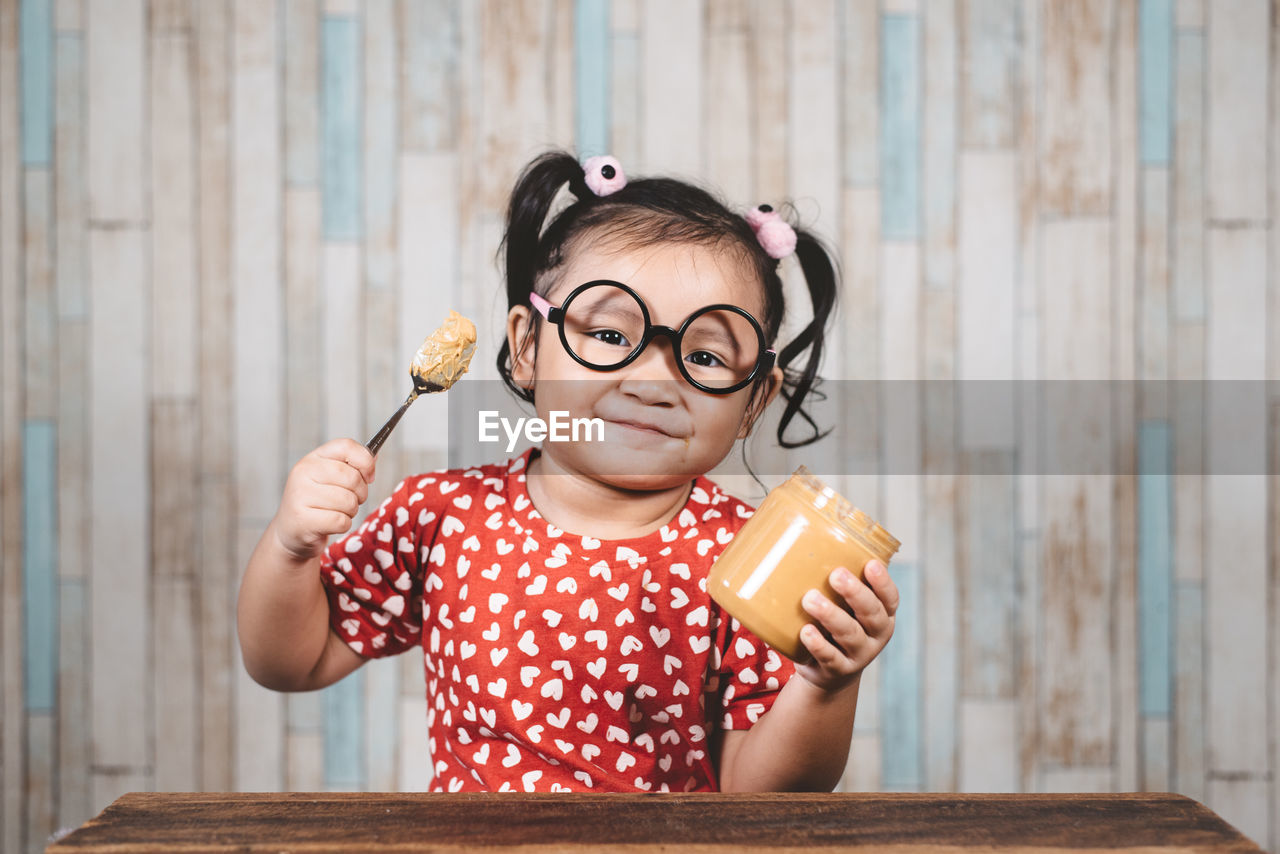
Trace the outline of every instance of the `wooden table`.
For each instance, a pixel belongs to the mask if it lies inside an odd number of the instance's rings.
[[[1258,848],[1206,807],[1190,799],[1172,794],[1068,795],[806,794],[725,795],[721,794],[383,794],[347,793],[229,794],[131,793],[120,798],[94,819],[46,850],[58,854],[73,852],[453,852],[483,848],[495,852],[609,851],[766,852],[861,848],[883,852],[1043,851],[1172,852],[1258,852]]]

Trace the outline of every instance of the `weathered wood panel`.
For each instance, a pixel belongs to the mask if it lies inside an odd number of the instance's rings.
[[[900,596],[899,612],[903,619],[895,625],[895,645],[886,648],[876,665],[881,674],[882,788],[891,791],[920,791],[924,786],[922,661],[924,629],[922,619],[911,615],[923,615],[922,582],[919,565],[894,559],[893,574]]]
[[[59,586],[59,669],[57,717],[58,721],[57,759],[58,763],[58,788],[56,800],[57,825],[61,827],[76,826],[92,817],[99,806],[91,800],[89,775],[84,772],[93,763],[89,699],[90,658],[89,632],[86,628],[88,613],[88,596],[83,578],[64,579]]]
[[[880,183],[882,194],[882,229],[885,237],[894,240],[912,240],[919,237],[920,227],[919,203],[920,101],[922,95],[920,75],[921,29],[919,19],[914,15],[886,14],[881,17],[880,88],[881,115],[880,130]]]
[[[835,467],[831,480],[905,539],[901,562],[923,615],[866,674],[845,788],[1175,789],[1220,805],[1277,848],[1280,756],[1249,744],[1280,744],[1280,705],[1248,675],[1276,661],[1275,516],[1268,485],[1229,483],[1233,465],[1265,471],[1267,411],[1214,420],[1233,379],[1275,379],[1280,366],[1274,275],[1280,73],[1271,33],[1280,17],[1266,0],[1178,0],[805,2],[625,0],[291,0],[268,9],[230,1],[0,3],[0,523],[4,531],[4,848],[34,845],[46,827],[79,823],[125,788],[428,787],[421,662],[407,656],[341,686],[329,723],[357,722],[364,740],[326,746],[322,696],[280,698],[244,677],[233,630],[236,590],[245,555],[274,510],[287,465],[335,430],[365,438],[404,398],[408,357],[449,307],[476,318],[484,343],[468,380],[489,379],[506,306],[495,258],[506,195],[519,168],[545,146],[611,150],[633,174],[676,174],[712,186],[733,205],[796,201],[799,217],[837,246],[844,286],[824,369],[839,444],[810,450]],[[146,627],[114,640],[123,684],[143,686],[132,707],[98,708],[122,689],[95,646],[125,593],[98,585],[105,531],[140,532],[142,560],[123,575]],[[449,461],[447,398],[419,400],[382,456],[374,502],[405,472]],[[1157,491],[1136,476],[1139,453],[1165,428],[1174,473]],[[54,558],[22,531],[42,527],[37,486],[56,461]],[[108,715],[129,716],[130,759],[112,764],[92,755]],[[84,382],[122,362],[139,385],[112,399]],[[129,460],[147,506],[119,494],[101,482]],[[807,296],[787,261],[788,331],[805,320]],[[134,305],[124,329],[140,331],[119,350],[122,299]],[[56,692],[25,677],[56,665]],[[751,459],[769,458],[769,436],[759,436]],[[39,585],[52,558],[57,592]],[[1013,390],[985,396],[978,378]],[[759,498],[754,481],[725,481]]]
[[[844,27],[843,44],[858,46],[844,52],[842,65],[843,177],[846,184],[862,187],[878,185],[879,169],[880,106],[878,101],[880,56],[879,22],[877,4],[866,0],[844,0],[842,14]],[[768,84],[765,79],[757,80],[757,92]]]
[[[788,36],[792,4],[756,2],[754,6],[750,35],[755,112],[751,138],[755,149],[754,194],[759,199],[782,198],[788,194],[789,138],[785,121],[791,96],[787,63]],[[650,26],[646,17],[643,22],[642,63],[637,67],[641,80],[641,121],[646,121],[656,107],[661,115],[671,115],[663,107],[645,99],[651,88],[645,56],[645,45],[662,36]],[[646,145],[640,152],[654,168],[675,173],[676,166],[668,166],[653,159]],[[865,78],[871,98],[875,97],[875,77]],[[680,3],[680,7],[693,11],[696,4]],[[860,43],[879,43],[873,35]],[[650,0],[638,0],[647,8]],[[654,97],[662,97],[655,91]]]
[[[64,317],[83,318],[87,313],[86,237],[87,215],[87,196],[85,172],[85,105],[86,75],[84,37],[78,34],[57,36],[55,81],[54,148],[53,160],[55,203],[55,275],[57,283],[59,314]]]
[[[1041,193],[1044,214],[1097,215],[1109,213],[1111,204],[1113,118],[1110,107],[1112,58],[1110,54],[1114,16],[1112,0],[1082,0],[1070,3],[1048,3],[1042,7],[1041,30],[1043,56],[1042,133],[1039,138]]]
[[[149,110],[152,120],[150,127],[150,182],[153,187],[164,187],[164,192],[153,194],[150,258],[153,287],[150,294],[152,353],[150,386],[153,394],[160,397],[193,397],[198,383],[197,314],[198,310],[195,175],[195,107],[190,39],[185,31],[161,32],[153,31],[150,38]]]
[[[232,35],[231,118],[231,212],[234,229],[231,244],[231,276],[233,349],[231,353],[235,504],[234,567],[243,567],[255,541],[274,513],[283,483],[284,402],[283,287],[279,274],[282,257],[282,169],[278,64],[278,17],[242,0],[232,4],[229,26]],[[276,791],[284,782],[280,698],[258,687],[239,666],[234,677],[235,739],[234,786]]]
[[[433,774],[431,763],[421,758],[429,755],[426,723],[427,703],[422,695],[411,696],[405,695],[400,699],[399,724],[399,747],[401,758],[397,771],[397,791],[411,792],[429,790]]]
[[[283,216],[283,269],[285,316],[285,463],[291,466],[307,453],[329,438],[323,415],[326,406],[324,370],[317,370],[317,342],[323,340],[323,292],[321,238],[321,202],[319,189],[311,188],[287,188],[284,193]],[[350,334],[343,336],[343,346],[349,348],[352,344]]]
[[[1138,0],[1120,0],[1115,4],[1111,45],[1114,166],[1111,301],[1111,379],[1124,383],[1138,379],[1138,347],[1141,319],[1136,306],[1140,230],[1139,115]],[[1137,622],[1137,488],[1134,474],[1137,464],[1137,401],[1118,384],[1111,389],[1113,442],[1113,545],[1114,588],[1111,594],[1114,656],[1114,785],[1125,791],[1138,787],[1139,733]]]
[[[641,96],[641,169],[694,176],[703,170],[705,162],[700,143],[703,133],[703,79],[704,75],[703,18],[701,4],[672,0],[643,0],[640,23],[645,35],[640,48],[640,72],[645,82]],[[771,121],[782,123],[786,112],[778,112]]]
[[[219,790],[232,788],[235,750],[233,677],[238,658],[234,651],[234,586],[241,570],[235,563],[232,433],[232,263],[231,140],[231,10],[229,2],[201,2],[194,22],[195,88],[199,102],[197,154],[199,221],[199,422],[200,573],[199,578],[200,685],[201,711],[199,739],[201,788]]]
[[[197,583],[190,575],[157,579],[153,587],[152,607],[154,615],[153,671],[154,695],[164,700],[155,704],[155,757],[154,788],[160,791],[191,791],[199,788],[199,742],[191,736],[199,730],[200,708],[199,685],[197,679],[199,657],[198,640]]]
[[[265,523],[274,513],[284,473],[279,444],[283,436],[283,289],[279,274],[281,258],[281,147],[277,115],[280,103],[277,73],[277,17],[243,2],[235,2],[232,11],[232,123],[231,202],[234,225],[231,264],[234,345],[233,352],[235,476],[239,516]]]
[[[396,338],[396,355],[404,366],[403,386],[387,390],[391,395],[384,404],[388,418],[411,388],[407,366],[424,339],[447,316],[439,300],[439,293],[451,294],[459,273],[458,244],[458,224],[450,212],[457,210],[458,186],[455,157],[451,155],[406,155],[401,160],[399,271],[399,329]],[[428,396],[414,403],[397,429],[399,443],[405,450],[434,452],[442,462],[446,450],[441,431],[432,426],[447,423],[447,402],[443,396]]]
[[[1139,378],[1145,381],[1166,381],[1172,378],[1172,335],[1169,263],[1170,245],[1169,187],[1170,177],[1166,169],[1146,168],[1142,175],[1142,218],[1139,245],[1143,247],[1140,262],[1142,271],[1139,279],[1140,311]],[[1139,400],[1141,418],[1168,418],[1168,399],[1163,388],[1151,387]]]
[[[1264,774],[1270,761],[1257,747],[1267,734],[1266,709],[1254,699],[1260,694],[1256,680],[1266,667],[1267,613],[1266,477],[1266,402],[1261,395],[1239,395],[1240,381],[1262,379],[1266,366],[1266,316],[1256,309],[1266,300],[1266,244],[1264,231],[1254,228],[1211,228],[1208,239],[1208,302],[1206,340],[1206,439],[1205,624],[1207,693],[1212,698],[1206,717],[1211,782],[1215,772]],[[1224,399],[1233,401],[1228,412]]]
[[[1269,781],[1258,779],[1243,779],[1225,778],[1215,779],[1211,777],[1205,803],[1249,839],[1264,841],[1268,839],[1269,811],[1268,795]]]
[[[1020,46],[1019,33],[1020,18],[1017,0],[964,0],[957,4],[962,55],[959,112],[962,117],[961,144],[966,148],[1014,148],[1017,132],[1015,106],[1018,102],[1020,82],[1019,76]],[[926,16],[933,12],[926,5]]]
[[[1108,640],[1113,586],[1111,480],[1096,465],[1106,465],[1110,419],[1108,398],[1093,391],[1084,407],[1067,412],[1059,396],[1046,414],[1045,437],[1046,461],[1059,454],[1043,483],[1042,556],[1039,605],[1043,639],[1038,677],[1042,723],[1039,745],[1042,762],[1071,766],[1103,764],[1111,760],[1113,743],[1112,647]],[[1044,224],[1044,257],[1041,288],[1043,350],[1046,380],[1096,381],[1110,373],[1109,321],[1110,227],[1104,220],[1068,220]],[[1085,462],[1094,464],[1083,469],[1065,468]]]
[[[987,450],[962,453],[962,499],[959,506],[958,543],[961,627],[960,677],[963,697],[988,700],[1012,698],[1016,687],[1016,615],[1018,607],[1015,486],[1012,451]]]
[[[883,366],[883,431],[880,444],[886,476],[882,482],[884,523],[903,544],[894,559],[912,563],[918,561],[921,544],[921,482],[923,445],[920,353],[915,345],[920,333],[920,251],[914,243],[885,243],[882,252],[882,286],[880,302],[882,336],[880,361]]]
[[[922,35],[925,55],[930,58],[923,68],[921,195],[924,282],[926,289],[945,289],[952,292],[952,303],[957,285],[957,196],[960,189],[955,160],[962,135],[958,128],[957,75],[961,63],[962,39],[957,32],[957,11],[953,3],[927,5],[922,18]]]
[[[54,221],[52,176],[48,168],[29,168],[24,170],[23,190],[25,211],[23,226],[24,331],[23,412],[26,418],[51,419],[56,415],[59,395],[56,351],[58,328],[57,296],[53,270]]]
[[[804,224],[826,239],[841,233],[841,183],[835,170],[840,159],[838,65],[839,47],[837,43],[836,0],[801,0],[792,5],[789,35],[791,64],[789,90],[805,96],[791,98],[788,117],[791,145],[789,155],[788,195],[795,200]],[[750,205],[769,200],[733,199],[735,203]]]
[[[1205,149],[1208,217],[1212,220],[1263,220],[1267,215],[1267,184],[1258,177],[1267,173],[1267,78],[1270,24],[1270,7],[1264,0],[1233,0],[1207,4],[1205,55],[1205,108],[1207,113]]]
[[[144,0],[110,0],[86,3],[87,130],[87,173],[90,217],[99,222],[139,224],[149,216],[148,182],[144,156],[144,134],[148,129],[146,118],[146,5]]]
[[[284,175],[289,187],[315,187],[319,181],[319,67],[320,53],[318,49],[320,16],[317,0],[286,0],[282,7],[285,38],[284,42],[282,106],[283,114]]]
[[[361,368],[363,361],[361,343],[363,320],[360,280],[360,256],[358,247],[343,243],[326,243],[323,249],[319,302],[322,340],[328,342],[320,362],[322,382],[320,392],[325,403],[323,421],[325,438],[360,436],[362,424],[362,400],[358,390],[363,383]]]
[[[1204,592],[1200,583],[1180,582],[1175,586],[1175,664],[1173,730],[1173,768],[1172,789],[1201,801],[1205,799],[1207,782],[1205,718],[1204,631]]]
[[[1016,210],[1015,163],[1012,154],[963,152],[959,157],[959,181],[957,311],[957,379],[964,381],[959,403],[960,447],[989,450],[1009,448],[1015,444],[1014,387],[1016,299]]]
[[[752,134],[753,94],[751,71],[753,61],[747,31],[717,23],[716,13],[729,4],[712,2],[708,7],[709,24],[706,39],[706,108],[705,131],[707,149],[717,154],[707,159],[705,171],[706,181],[743,206],[769,201],[755,198],[753,184],[753,138]],[[618,114],[615,123],[628,121],[621,104],[615,102]]]
[[[1010,736],[1017,732],[1017,706],[1012,700],[1004,699],[966,698],[960,700],[959,743],[959,773],[958,790],[964,792],[1008,792],[1018,790],[1017,739]]]
[[[58,299],[57,362],[58,371],[57,452],[57,540],[59,591],[57,630],[58,670],[56,721],[57,790],[52,805],[58,827],[73,826],[90,818],[99,806],[91,801],[89,776],[85,771],[93,764],[89,682],[91,675],[89,607],[85,581],[90,561],[89,437],[88,399],[82,384],[84,367],[88,362],[87,197],[84,174],[85,92],[84,40],[80,34],[58,36],[56,49],[53,176],[54,188],[54,272]]]
[[[89,332],[93,380],[89,384],[89,420],[93,427],[90,447],[91,519],[90,611],[91,641],[94,662],[110,662],[109,666],[95,666],[90,676],[94,766],[106,769],[111,780],[102,784],[111,789],[123,780],[114,775],[139,775],[150,784],[153,749],[150,725],[155,700],[147,657],[138,653],[150,647],[151,611],[135,604],[151,602],[149,509],[151,500],[149,479],[150,433],[148,398],[149,328],[147,260],[150,241],[148,232],[133,228],[90,229],[90,297],[93,308]]]
[[[399,56],[397,52],[396,13],[394,0],[376,0],[365,5],[363,23],[364,37],[362,45],[363,69],[362,117],[364,198],[363,223],[363,284],[368,290],[394,290],[396,255],[396,212],[398,136],[400,117],[398,110]]]

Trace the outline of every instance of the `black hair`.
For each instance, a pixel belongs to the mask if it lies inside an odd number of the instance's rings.
[[[791,449],[815,442],[830,432],[821,430],[803,405],[821,381],[817,374],[824,347],[826,327],[834,309],[838,287],[838,271],[830,252],[813,234],[792,224],[798,237],[795,252],[810,295],[814,318],[790,341],[778,348],[775,343],[785,311],[782,281],[778,273],[779,262],[765,252],[747,221],[705,190],[682,181],[665,178],[631,179],[623,189],[599,198],[588,188],[582,166],[572,154],[553,150],[534,159],[519,176],[510,199],[501,251],[504,257],[508,308],[528,305],[531,292],[545,284],[546,274],[564,262],[575,241],[592,230],[611,239],[634,240],[637,245],[666,242],[722,247],[738,253],[756,273],[764,291],[764,316],[760,321],[769,345],[777,348],[777,365],[783,372],[781,392],[786,404],[776,429],[779,445]],[[497,367],[504,382],[519,398],[532,403],[533,392],[513,382],[511,349],[505,337],[497,355]],[[809,434],[795,441],[785,437],[786,429],[797,416],[809,425]],[[575,199],[546,222],[559,194],[566,186]],[[763,376],[753,388],[753,402],[765,386]],[[792,365],[807,349],[808,355],[802,366]]]

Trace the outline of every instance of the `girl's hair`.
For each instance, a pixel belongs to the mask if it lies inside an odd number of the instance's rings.
[[[565,152],[549,152],[533,160],[519,177],[511,196],[502,248],[505,260],[508,307],[526,306],[535,288],[551,289],[546,275],[564,262],[578,239],[590,232],[633,247],[669,242],[715,247],[739,254],[748,269],[754,270],[764,290],[764,316],[760,321],[770,346],[774,346],[784,315],[784,294],[777,261],[764,251],[747,221],[704,190],[681,181],[664,178],[630,179],[624,188],[603,197],[596,196],[586,185],[583,168],[577,159]],[[814,317],[793,339],[777,349],[777,365],[783,372],[781,392],[786,404],[777,428],[778,443],[785,448],[799,447],[817,441],[830,431],[821,431],[803,405],[810,392],[819,395],[817,371],[823,351],[826,326],[835,306],[838,272],[829,252],[812,233],[797,227],[795,252],[810,294]],[[505,339],[497,355],[497,367],[506,385],[520,398],[532,403],[533,393],[512,380],[512,355]],[[785,438],[786,428],[797,416],[809,425],[810,434],[795,441]],[[566,187],[576,199],[547,222],[547,218],[561,190]],[[753,388],[753,404],[764,387],[763,376]],[[809,355],[800,368],[792,365],[807,349]],[[541,318],[535,315],[530,334]]]

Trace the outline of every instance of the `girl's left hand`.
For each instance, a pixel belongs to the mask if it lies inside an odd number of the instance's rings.
[[[812,684],[827,691],[835,691],[848,686],[880,652],[893,634],[895,615],[899,602],[898,590],[881,561],[871,560],[864,567],[865,582],[843,567],[833,570],[829,580],[834,590],[845,599],[852,614],[832,602],[815,589],[809,591],[802,600],[803,607],[825,630],[831,641],[813,624],[806,625],[801,633],[801,640],[814,659],[808,663],[796,665],[796,671]]]

